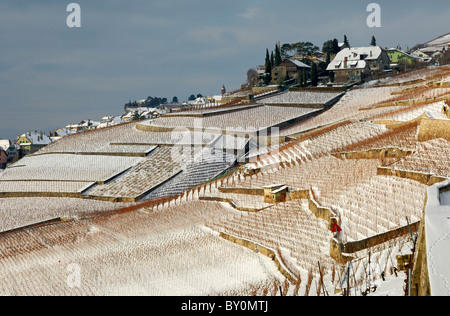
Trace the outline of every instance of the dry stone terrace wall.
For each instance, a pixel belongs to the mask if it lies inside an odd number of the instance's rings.
[[[450,178],[450,142],[444,139],[435,139],[425,142],[419,143],[413,154],[398,161],[388,166],[383,167],[378,169],[378,174],[393,175],[399,177],[412,179],[428,185],[432,185],[443,181],[446,179]]]
[[[419,141],[425,141],[430,140],[436,138],[443,138],[450,142],[450,120],[440,120],[422,119],[420,123],[419,134]]]

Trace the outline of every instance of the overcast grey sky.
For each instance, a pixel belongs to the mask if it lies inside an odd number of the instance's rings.
[[[246,79],[246,71],[264,62],[266,48],[273,49],[276,42],[286,43],[309,41],[320,47],[326,40],[337,38],[340,42],[346,34],[352,46],[368,46],[372,35],[376,36],[379,45],[386,47],[400,45],[404,48],[428,41],[450,31],[450,4],[448,0],[376,1],[381,7],[381,28],[369,28],[366,24],[368,4],[374,1],[353,0],[349,1],[253,0],[88,0],[69,1],[53,0],[1,0],[0,6],[0,138],[14,139],[16,135],[32,130],[48,131],[87,119],[99,120],[103,115],[122,114],[124,104],[129,100],[137,100],[152,96],[185,99],[191,94],[219,94],[223,84],[230,90],[237,89]],[[81,28],[67,28],[66,21],[69,14],[66,9],[70,2],[77,2],[81,8]]]

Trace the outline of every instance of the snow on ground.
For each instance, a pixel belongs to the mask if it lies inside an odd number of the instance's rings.
[[[385,116],[386,119],[397,121],[405,122],[413,120],[419,117],[424,114],[425,114],[432,118],[437,119],[443,119],[448,120],[448,118],[443,112],[442,114],[442,109],[445,103],[443,101],[437,102],[432,104],[417,108],[410,111],[406,111],[400,114],[390,115]]]
[[[0,232],[9,230],[52,219],[59,217],[65,217],[69,218],[76,217],[85,214],[114,210],[123,207],[129,206],[129,203],[116,203],[90,200],[86,200],[71,198],[41,198],[35,197],[33,198],[24,197],[20,198],[12,198],[0,199]]]
[[[303,116],[319,110],[318,109],[276,106],[262,106],[258,107],[254,107],[244,110],[220,115],[208,116],[203,118],[187,117],[172,117],[168,116],[159,118],[153,122],[148,121],[144,121],[139,124],[160,127],[177,128],[188,128],[217,130],[240,131],[252,132],[273,126],[295,118]]]
[[[450,180],[428,188],[428,201],[425,212],[425,226],[426,236],[427,258],[428,270],[430,281],[431,295],[436,296],[450,296],[450,273],[448,267],[450,260],[450,230],[450,192],[439,193],[439,188],[448,188],[450,185]]]
[[[83,181],[90,182],[103,181],[119,173],[143,160],[143,158],[133,157],[100,156],[90,155],[55,154],[33,156],[35,155],[26,156],[4,171],[0,178],[0,180],[50,180]]]
[[[424,142],[418,144],[413,154],[397,161],[388,167],[397,170],[402,170],[418,172],[425,174],[429,174],[446,178],[450,178],[450,142],[444,139],[435,139]]]
[[[301,91],[287,91],[289,92],[279,94],[271,97],[265,98],[257,102],[261,104],[324,104],[335,98],[342,93],[329,93],[324,92],[320,93],[316,92]]]
[[[274,283],[281,284],[282,277],[275,266],[273,261],[250,250],[226,241],[202,227],[202,223],[213,216],[226,216],[230,214],[229,210],[217,204],[193,202],[150,213],[144,212],[123,213],[107,217],[96,217],[25,231],[15,232],[2,237],[3,250],[0,254],[0,295],[150,295],[154,296],[169,295],[250,295],[256,288],[272,288]],[[74,285],[71,270],[74,266],[79,272],[79,283]]]
[[[385,101],[392,97],[391,93],[399,90],[395,87],[370,87],[372,88],[357,89],[353,89],[349,91],[330,109],[310,119],[294,124],[287,128],[283,129],[282,135],[290,135],[302,132],[319,127],[346,120],[358,120],[375,115],[388,112],[392,110],[392,107],[386,108],[377,108],[370,110],[360,111],[360,109],[369,107]]]
[[[448,192],[444,192],[446,193],[441,194],[441,205],[450,206],[450,191]]]

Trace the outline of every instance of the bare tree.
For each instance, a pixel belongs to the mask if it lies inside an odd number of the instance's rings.
[[[252,87],[258,84],[258,74],[256,70],[257,69],[252,68],[247,71],[247,84],[250,86],[248,87]]]

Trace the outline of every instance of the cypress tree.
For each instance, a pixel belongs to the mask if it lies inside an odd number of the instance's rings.
[[[265,70],[266,75],[265,78],[265,82],[267,85],[270,81],[271,79],[271,74],[272,66],[271,61],[269,55],[268,49],[266,49],[266,53]]]
[[[377,46],[377,44],[375,36],[372,36],[371,42],[371,46]]]
[[[332,52],[333,54],[337,54],[340,50],[339,47],[339,43],[337,39],[334,39],[332,45]]]
[[[275,56],[274,65],[272,66],[276,66],[278,65],[282,62],[280,46],[277,44],[276,43],[275,50]]]
[[[314,62],[311,67],[311,85],[313,86],[317,86],[318,82],[318,75],[317,66]]]
[[[269,65],[270,67],[270,59],[268,49],[266,49],[266,51],[265,64],[266,70]]]

